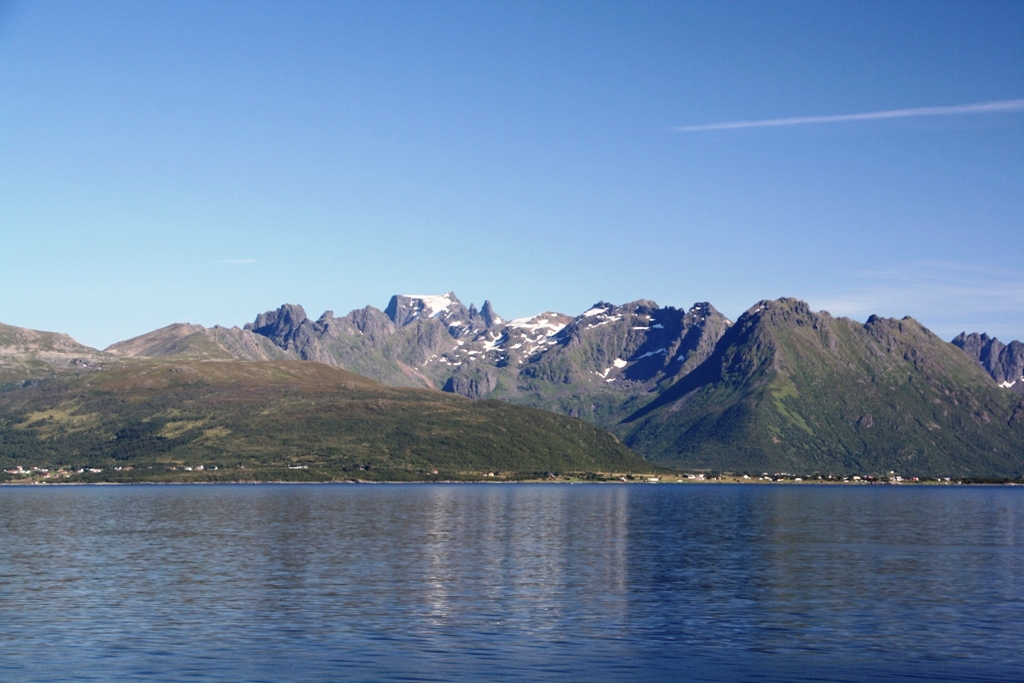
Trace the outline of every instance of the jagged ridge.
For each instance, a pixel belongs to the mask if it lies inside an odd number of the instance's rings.
[[[951,341],[979,363],[1000,386],[1018,393],[1024,394],[1024,343],[1014,340],[1008,346],[986,334],[973,333],[969,335],[963,332]]]

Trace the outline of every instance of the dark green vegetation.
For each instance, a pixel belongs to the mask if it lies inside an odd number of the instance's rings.
[[[786,299],[760,302],[721,337],[713,354],[701,365],[613,429],[629,444],[655,462],[669,466],[798,473],[876,473],[890,471],[920,475],[1020,477],[1024,469],[1024,404],[1019,396],[1000,389],[971,358],[909,318],[898,320],[873,317],[865,324],[810,311],[804,302]]]
[[[652,469],[611,435],[580,420],[495,401],[476,401],[436,391],[387,387],[347,371],[317,363],[294,361],[136,361],[98,372],[58,376],[27,386],[14,386],[0,393],[0,462],[5,470],[15,466],[104,470],[100,473],[81,473],[79,480],[284,480],[307,481],[348,478],[397,480],[472,477],[487,473],[614,472]]]

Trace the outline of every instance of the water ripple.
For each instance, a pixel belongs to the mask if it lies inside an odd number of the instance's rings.
[[[815,681],[919,680],[1024,681],[1024,489],[882,487],[450,485],[260,486],[3,487],[0,491],[0,629],[5,679],[21,681],[107,680],[300,681],[602,680]]]

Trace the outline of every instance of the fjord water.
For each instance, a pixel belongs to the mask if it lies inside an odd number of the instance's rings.
[[[479,485],[298,485],[0,487],[0,637],[3,679],[19,681],[92,680],[317,681],[352,680],[624,680],[840,680],[1023,680],[1024,667],[1024,488],[944,487],[693,485]]]

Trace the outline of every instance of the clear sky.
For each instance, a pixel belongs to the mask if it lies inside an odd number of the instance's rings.
[[[0,322],[67,333],[97,348],[175,322],[240,325],[285,302],[302,304],[310,315],[386,304],[391,294],[455,292],[466,305],[489,299],[505,319],[552,310],[578,315],[599,299],[619,303],[644,298],[681,308],[706,299],[733,319],[760,299],[794,295],[840,316],[913,316],[947,339],[964,329],[1024,340],[1024,2],[867,2],[583,2],[99,1],[0,0]]]

